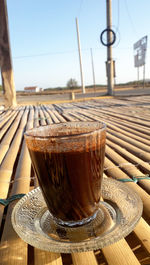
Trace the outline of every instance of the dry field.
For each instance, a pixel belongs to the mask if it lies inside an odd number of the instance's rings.
[[[37,93],[30,92],[17,92],[17,104],[20,105],[28,105],[35,104],[33,105],[46,104],[64,102],[69,102],[73,100],[79,101],[83,101],[87,99],[98,98],[102,97],[107,96],[107,92],[106,87],[101,87],[103,88],[97,88],[94,90],[91,88],[86,89],[86,93],[84,95],[81,90],[82,89],[72,90],[59,90],[45,91]],[[144,88],[136,87],[115,87],[114,92],[114,96],[129,96],[146,95],[150,95],[150,88],[147,87],[143,89]],[[4,97],[2,93],[0,95],[0,105],[4,105]]]

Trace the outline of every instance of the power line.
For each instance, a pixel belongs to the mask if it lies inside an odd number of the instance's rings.
[[[77,16],[79,18],[80,15],[82,10],[84,0],[80,0],[80,4]]]
[[[28,58],[26,59],[31,58],[42,57],[50,55],[50,56],[62,54],[76,53],[78,52],[77,48],[76,50],[61,51],[55,52],[50,52],[38,54],[25,55],[15,56],[14,55],[13,59],[24,59]],[[131,51],[131,47],[119,47],[119,48],[116,49],[119,50],[117,49],[121,50],[128,50],[130,49]],[[93,46],[92,50],[103,50],[106,48],[102,47],[98,48],[96,47],[94,48]],[[89,52],[90,48],[82,48],[81,50],[84,52]],[[114,48],[116,48],[115,45]],[[148,49],[150,48],[149,46]]]
[[[131,25],[134,32],[135,33],[137,34],[137,31],[132,18],[129,10],[127,0],[124,0],[126,9],[130,22]]]
[[[120,1],[118,0],[117,7],[117,12],[118,12],[117,17],[118,21],[117,19],[117,31],[119,29],[120,23]]]
[[[74,53],[78,52],[77,48],[76,50],[61,51],[55,52],[50,52],[38,54],[24,55],[18,56],[14,56],[13,59],[20,59],[33,58],[46,56],[50,55],[54,55],[65,54]],[[82,51],[89,51],[90,48],[84,48],[86,49],[82,49]],[[96,47],[95,49],[97,49]],[[100,49],[99,47],[98,49]]]
[[[77,50],[72,50],[68,51],[64,51],[52,52],[37,54],[27,55],[16,56],[12,58],[14,59],[19,59],[28,58],[41,57],[51,55],[55,55],[64,54],[77,52]]]

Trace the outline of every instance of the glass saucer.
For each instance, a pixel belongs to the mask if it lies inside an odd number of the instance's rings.
[[[95,219],[85,225],[77,227],[65,227],[56,223],[55,220],[48,210],[39,187],[30,192],[19,201],[14,208],[12,214],[12,222],[14,229],[24,241],[33,246],[47,251],[63,253],[79,252],[100,249],[115,242],[128,235],[132,231],[142,215],[143,206],[140,197],[131,189],[123,183],[112,179],[104,179],[102,187],[102,196],[104,201],[100,202],[98,211]]]

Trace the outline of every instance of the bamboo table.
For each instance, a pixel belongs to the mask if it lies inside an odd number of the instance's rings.
[[[0,235],[1,239],[0,252],[0,264],[15,265],[46,265],[51,264],[56,265],[85,265],[108,265],[136,265],[141,264],[150,265],[150,228],[149,224],[150,220],[150,178],[149,180],[150,169],[150,96],[143,96],[139,97],[134,97],[103,99],[98,99],[86,101],[47,105],[25,106],[19,106],[13,109],[0,110],[0,203]],[[144,208],[142,217],[132,233],[125,238],[114,244],[100,250],[81,253],[67,254],[46,252],[32,247],[20,239],[13,229],[10,218],[13,208],[17,202],[15,195],[27,193],[38,185],[32,169],[30,159],[23,135],[24,131],[33,127],[49,124],[76,120],[97,120],[104,121],[107,125],[107,141],[104,176],[117,179],[126,179],[125,185],[127,185],[137,192],[142,199]],[[15,198],[15,200],[7,200],[11,198]]]

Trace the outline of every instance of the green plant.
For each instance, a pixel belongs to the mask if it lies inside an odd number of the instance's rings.
[[[67,88],[72,89],[74,89],[78,87],[78,84],[76,80],[72,78],[70,79],[69,79],[66,85],[67,85]]]

